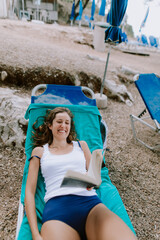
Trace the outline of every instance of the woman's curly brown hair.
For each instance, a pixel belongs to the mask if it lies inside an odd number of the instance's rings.
[[[66,112],[69,116],[71,119],[71,125],[70,132],[67,138],[67,143],[71,143],[73,139],[74,140],[77,140],[77,136],[75,130],[74,122],[73,119],[73,115],[69,109],[64,107],[58,107],[52,110],[48,110],[46,116],[45,115],[43,124],[37,127],[36,127],[38,119],[33,125],[33,130],[34,128],[33,137],[33,143],[34,147],[38,146],[42,146],[47,143],[50,145],[53,141],[53,136],[52,132],[49,128],[50,125],[52,125],[54,118],[55,120],[56,114]]]

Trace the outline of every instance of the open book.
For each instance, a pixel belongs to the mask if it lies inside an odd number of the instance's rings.
[[[93,151],[92,154],[88,171],[86,174],[81,173],[77,171],[69,170],[66,173],[62,181],[61,186],[62,187],[81,187],[85,188],[96,187],[98,188],[100,186],[101,182],[101,167],[103,158],[102,153],[102,149],[97,149]]]

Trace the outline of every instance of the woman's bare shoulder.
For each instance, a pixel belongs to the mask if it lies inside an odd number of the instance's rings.
[[[35,147],[32,152],[32,156],[36,155],[37,156],[41,158],[43,154],[44,148],[41,146],[37,146],[39,147]]]
[[[88,145],[86,141],[79,141],[82,149],[84,151],[88,151],[89,149]]]
[[[82,140],[80,141],[79,141],[82,147],[88,147],[87,142]]]

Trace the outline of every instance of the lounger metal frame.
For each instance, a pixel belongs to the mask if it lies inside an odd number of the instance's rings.
[[[108,129],[107,125],[103,119],[102,118],[100,125],[101,132],[103,144],[103,154],[104,156],[107,146],[107,139]],[[18,215],[16,231],[16,236],[15,240],[17,240],[23,218],[24,214],[24,207],[22,203],[21,202],[21,196],[19,200]],[[32,89],[31,98],[36,96],[36,92],[40,90],[45,89],[47,88],[47,84],[40,84],[36,86]],[[81,90],[84,91],[88,92],[91,96],[91,99],[95,99],[95,95],[93,91],[89,88],[87,87],[81,86]]]
[[[148,112],[146,108],[137,116],[131,114],[130,117],[132,130],[134,138],[134,139],[148,148],[154,151],[154,150],[158,150],[159,152],[160,148],[160,144],[158,144],[154,146],[149,145],[143,141],[139,138],[136,131],[135,122],[137,122],[137,121],[143,124],[151,129],[157,133],[160,134],[160,126],[157,120],[153,119],[152,118],[153,122],[154,125],[149,124],[146,120],[147,119],[151,119],[151,117]],[[136,75],[135,75],[134,79],[135,81],[138,80],[139,76],[139,74],[138,74]],[[159,79],[160,77],[160,76],[156,75]],[[144,116],[144,114],[149,114],[146,116]]]

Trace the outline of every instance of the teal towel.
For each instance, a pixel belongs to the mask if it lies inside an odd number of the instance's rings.
[[[28,159],[30,158],[33,147],[32,132],[33,131],[32,126],[34,122],[38,119],[38,125],[42,124],[43,120],[43,117],[48,109],[53,109],[53,108],[61,106],[69,108],[72,112],[74,116],[74,121],[78,139],[86,141],[89,147],[91,152],[96,149],[102,149],[103,146],[100,129],[101,116],[97,107],[95,106],[69,105],[64,105],[42,104],[31,104],[27,110],[25,116],[26,119],[29,119],[26,141],[25,146],[25,150],[27,159],[25,164],[22,184],[21,195],[21,201],[24,205],[25,193],[25,189],[28,172],[29,163]],[[123,203],[115,186],[111,182],[109,178],[107,168],[102,168],[102,183],[100,187],[97,191],[98,195],[106,206],[124,220],[131,230],[135,233],[133,227],[126,211]],[[44,205],[45,186],[41,171],[39,171],[38,178],[36,193],[35,197],[37,217],[38,225],[40,231],[41,228],[41,222]],[[30,229],[26,215],[24,213],[23,221],[19,233],[18,240],[26,239],[28,240],[32,239]]]

